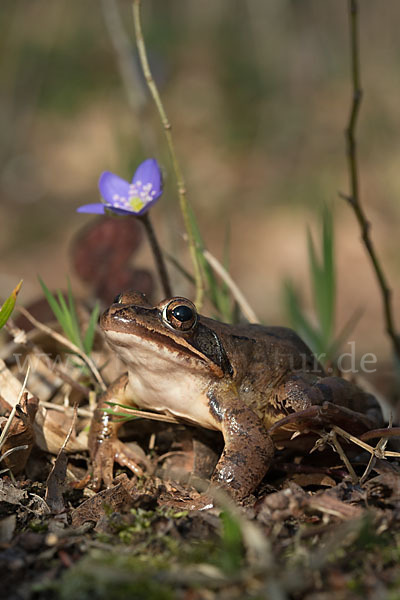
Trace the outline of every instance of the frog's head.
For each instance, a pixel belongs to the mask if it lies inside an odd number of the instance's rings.
[[[103,313],[100,323],[110,345],[120,356],[125,363],[133,366],[146,360],[151,361],[152,357],[170,360],[172,369],[173,363],[203,372],[208,371],[215,377],[221,377],[232,374],[232,368],[219,335],[213,328],[214,321],[200,316],[191,300],[183,297],[167,298],[152,308],[143,294],[136,292],[125,292],[116,297],[113,304]]]

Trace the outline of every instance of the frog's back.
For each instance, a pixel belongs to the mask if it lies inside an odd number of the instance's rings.
[[[278,326],[266,326],[253,324],[245,326],[246,330],[257,343],[258,351],[257,353],[259,361],[266,360],[270,365],[272,360],[276,365],[281,365],[282,371],[303,371],[321,375],[324,374],[323,369],[316,357],[296,332],[289,328]]]
[[[245,324],[236,326],[238,329],[242,329],[252,333],[250,334],[256,338],[270,338],[272,340],[289,342],[301,352],[305,352],[306,351],[311,354],[311,351],[296,332],[288,327],[278,326],[266,326],[258,324]]]
[[[311,372],[320,375],[324,374],[323,369],[315,356],[304,342],[292,329],[278,326],[267,326],[256,324],[250,324],[228,325],[213,321],[213,329],[223,340],[223,344],[228,357],[236,365],[238,373],[252,371],[263,372],[265,377],[271,376],[271,381],[280,381],[293,371]]]

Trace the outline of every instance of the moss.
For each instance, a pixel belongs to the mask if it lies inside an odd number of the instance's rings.
[[[163,571],[150,566],[147,562],[148,556],[145,562],[137,557],[119,555],[108,552],[93,551],[89,556],[82,559],[77,565],[66,571],[60,580],[50,586],[60,600],[69,600],[73,598],[77,600],[98,600],[112,598],[116,600],[124,600],[128,598],[132,600],[171,600],[176,597],[172,586],[167,580],[167,571]]]

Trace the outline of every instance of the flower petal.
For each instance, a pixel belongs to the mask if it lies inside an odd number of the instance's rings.
[[[104,214],[105,210],[105,205],[102,203],[92,203],[94,204],[89,204],[81,206],[77,208],[77,212],[82,213],[103,214]]]
[[[132,182],[134,184],[140,181],[142,185],[151,184],[151,189],[155,191],[154,199],[158,198],[162,192],[162,178],[161,171],[157,162],[156,159],[150,158],[141,163],[137,169],[133,177]],[[148,205],[146,205],[147,210]]]
[[[107,204],[113,205],[120,199],[128,199],[129,193],[129,182],[110,172],[107,171],[102,173],[99,179],[99,183],[98,183],[100,192]]]

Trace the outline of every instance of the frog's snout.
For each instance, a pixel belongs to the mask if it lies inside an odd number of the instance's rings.
[[[112,307],[109,307],[102,313],[100,317],[99,322],[101,329],[105,330],[110,328],[111,324],[110,313],[110,311]]]

